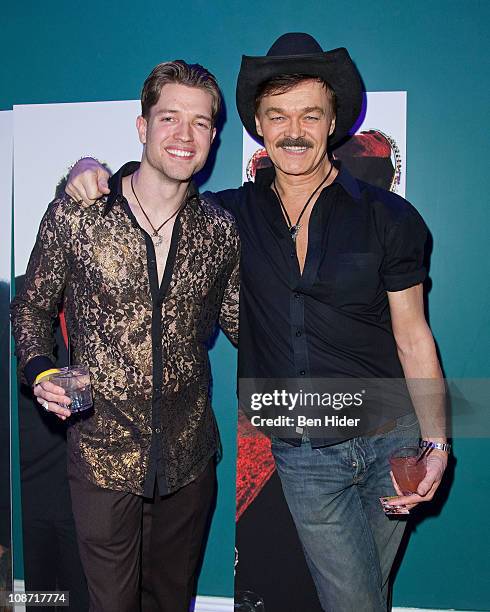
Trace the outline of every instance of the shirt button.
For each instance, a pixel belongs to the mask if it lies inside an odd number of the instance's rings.
[[[353,461],[352,463],[352,467],[355,468],[357,467],[357,462]]]
[[[161,431],[162,430],[158,427],[154,429],[154,432],[157,434],[159,434]]]
[[[302,370],[298,373],[302,376],[304,376],[306,374],[305,370]]]
[[[295,293],[294,296],[297,300],[298,299],[301,297],[301,294],[299,293]]]
[[[296,330],[296,337],[300,337],[302,334],[302,332],[298,330],[297,332]]]

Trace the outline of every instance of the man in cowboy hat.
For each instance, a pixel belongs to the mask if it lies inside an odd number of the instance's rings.
[[[406,523],[384,515],[378,497],[400,494],[392,503],[412,505],[431,500],[443,477],[449,449],[443,430],[442,377],[432,335],[424,317],[422,284],[426,275],[423,263],[427,228],[416,210],[401,197],[354,179],[343,166],[331,163],[327,149],[348,136],[361,110],[363,92],[360,76],[346,49],[326,51],[308,34],[289,33],[278,38],[265,57],[243,57],[237,88],[237,107],[244,126],[253,137],[263,140],[273,167],[258,170],[255,182],[216,194],[223,206],[235,213],[241,237],[241,273],[239,375],[242,379],[294,379],[311,384],[318,378],[381,379],[430,379],[440,393],[432,398],[430,412],[417,385],[409,384],[416,415],[397,415],[368,434],[336,436],[299,428],[296,437],[273,437],[272,448],[281,481],[323,608],[329,611],[387,610],[388,578]],[[433,449],[428,459],[426,475],[415,493],[405,497],[390,475],[389,456],[400,446],[417,446],[420,438]],[[71,196],[89,201],[106,192],[106,173],[92,160],[84,160],[73,172],[67,189]]]

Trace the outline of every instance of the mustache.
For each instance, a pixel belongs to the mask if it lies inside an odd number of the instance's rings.
[[[296,147],[313,148],[313,144],[305,138],[301,137],[294,139],[289,137],[285,137],[277,143],[277,146],[281,148],[286,147]]]

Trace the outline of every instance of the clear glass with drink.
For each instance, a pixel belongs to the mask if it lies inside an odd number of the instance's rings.
[[[63,368],[49,376],[49,381],[63,388],[67,396],[72,400],[68,407],[72,413],[78,413],[86,410],[92,407],[92,395],[89,369],[85,366],[69,366]]]
[[[404,447],[395,452],[389,459],[393,475],[401,490],[404,495],[409,495],[417,492],[417,487],[426,475],[426,457],[419,458],[422,451],[417,447]]]

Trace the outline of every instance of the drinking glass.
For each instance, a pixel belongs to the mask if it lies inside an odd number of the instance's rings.
[[[409,495],[417,492],[417,487],[426,475],[426,456],[419,460],[420,455],[422,451],[417,447],[404,447],[393,453],[389,460],[394,477],[404,495]]]
[[[92,407],[92,395],[89,369],[85,366],[69,366],[60,369],[59,372],[53,373],[49,378],[50,381],[64,389],[67,396],[72,400],[68,408],[73,413],[79,413]]]

